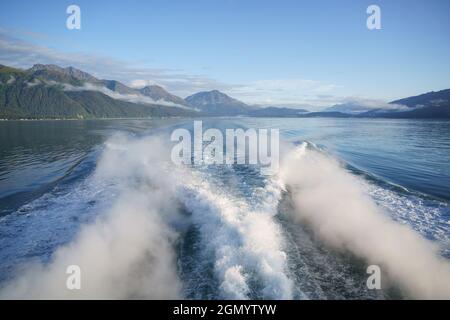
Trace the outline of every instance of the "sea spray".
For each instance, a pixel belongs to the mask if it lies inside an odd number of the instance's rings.
[[[168,177],[176,171],[165,171],[165,150],[157,138],[132,139],[119,135],[107,141],[94,174],[88,183],[95,188],[96,184],[107,185],[111,193],[116,195],[108,209],[104,210],[94,222],[83,226],[73,241],[57,249],[48,265],[37,262],[25,266],[16,278],[4,285],[0,291],[0,298],[60,299],[88,299],[95,298],[108,299],[145,298],[164,299],[181,297],[181,284],[177,275],[175,255],[173,245],[178,233],[171,226],[171,221],[183,219],[178,214],[177,203],[172,199],[173,187]],[[66,270],[69,265],[78,265],[81,270],[81,290],[70,290],[66,286]]]
[[[291,192],[295,206],[294,218],[300,223],[307,223],[320,238],[330,245],[338,249],[347,250],[367,260],[368,264],[376,264],[411,297],[418,298],[435,298],[446,299],[450,298],[450,264],[438,254],[438,248],[436,244],[423,238],[409,227],[395,222],[386,215],[363,190],[360,180],[348,172],[335,160],[319,152],[307,148],[307,143],[303,144],[295,148],[284,157],[281,168],[281,177]]]
[[[247,201],[222,192],[211,183],[208,176],[191,168],[174,166],[170,161],[169,150],[160,142],[165,140],[158,137],[144,138],[132,138],[122,135],[116,135],[107,141],[94,173],[87,184],[107,186],[115,197],[94,222],[82,226],[77,236],[68,244],[58,248],[53,254],[50,263],[37,263],[29,265],[1,289],[0,295],[5,298],[112,298],[182,298],[182,284],[178,277],[175,249],[175,242],[178,237],[177,226],[184,223],[191,223],[198,227],[202,236],[202,252],[214,261],[214,272],[219,284],[219,296],[232,299],[245,299],[255,296],[253,282],[258,282],[258,297],[270,299],[292,299],[292,283],[288,275],[281,231],[274,219],[280,190],[269,185],[260,192],[264,193],[261,197],[271,200],[256,208],[251,207]],[[68,265],[78,265],[81,271],[81,290],[69,290],[66,286],[66,270]],[[189,215],[180,214],[184,210],[190,211]]]

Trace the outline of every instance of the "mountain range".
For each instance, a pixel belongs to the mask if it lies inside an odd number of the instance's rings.
[[[72,67],[62,68],[55,65],[42,65],[38,64],[27,70],[23,70],[0,65],[0,118],[13,119],[30,118],[34,119],[47,118],[61,118],[72,119],[146,117],[191,116],[197,113],[185,104],[178,104],[181,100],[177,99],[157,86],[149,86],[138,90],[127,86],[117,81],[98,79],[87,73]]]
[[[208,92],[200,92],[187,97],[185,100],[190,104],[188,105],[194,106],[201,111],[208,114],[213,115],[219,116],[230,115],[237,115],[244,114],[250,111],[252,108],[244,103],[238,100],[234,99],[223,93],[217,90],[213,90]]]
[[[88,73],[72,67],[63,68],[55,65],[37,64],[26,70],[0,65],[0,119],[78,119],[172,117],[225,116],[282,117],[330,117],[415,118],[450,118],[450,89],[423,94],[394,101],[379,108],[360,105],[356,102],[350,102],[329,107],[322,112],[310,112],[304,109],[271,106],[267,107],[252,106],[233,98],[217,90],[196,93],[184,99],[170,93],[160,86],[152,85],[141,88],[133,88],[115,80],[99,79]]]
[[[446,89],[439,91],[434,91],[419,95],[396,100],[377,108],[376,105],[369,106],[355,102],[351,102],[335,105],[326,109],[324,112],[318,114],[336,113],[340,113],[340,116],[357,117],[386,118],[434,118],[439,119],[446,118],[446,119],[450,118],[450,89]]]

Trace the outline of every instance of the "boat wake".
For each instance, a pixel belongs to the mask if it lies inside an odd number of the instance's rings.
[[[424,298],[450,298],[450,267],[448,261],[440,255],[438,243],[446,232],[441,225],[425,231],[435,235],[426,240],[416,226],[390,214],[396,208],[389,201],[384,208],[380,191],[369,182],[352,174],[335,160],[307,143],[288,147],[282,156],[281,170],[278,176],[262,176],[258,168],[242,165],[178,167],[171,163],[169,149],[160,142],[166,140],[156,136],[138,138],[117,134],[107,141],[92,173],[82,181],[78,181],[64,194],[48,194],[28,204],[26,214],[17,212],[4,218],[1,223],[2,233],[27,240],[40,238],[36,243],[44,243],[58,226],[69,227],[72,236],[64,242],[53,242],[46,248],[21,247],[27,253],[5,269],[8,276],[2,283],[0,298],[119,299],[130,298],[159,299],[183,298],[196,299],[266,299],[389,298],[394,287],[401,297]],[[367,288],[365,269],[370,264],[380,265],[383,275],[383,290],[373,292]],[[66,268],[76,264],[81,270],[81,290],[68,290],[66,286]],[[18,230],[29,222],[48,227],[32,237]],[[20,248],[10,238],[0,250],[10,256]],[[396,197],[396,205],[401,206],[401,197]],[[89,217],[73,222],[72,217]],[[36,255],[41,259],[28,259]]]

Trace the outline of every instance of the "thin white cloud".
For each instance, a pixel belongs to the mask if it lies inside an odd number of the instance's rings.
[[[73,86],[69,84],[64,84],[64,91],[97,91],[102,93],[114,99],[135,103],[140,104],[149,104],[156,105],[154,104],[171,107],[176,107],[188,109],[186,106],[181,105],[171,102],[163,100],[154,100],[149,97],[143,95],[135,94],[121,94],[111,90],[105,87],[99,86],[94,85],[89,83],[87,83],[82,86]]]
[[[270,79],[255,81],[244,84],[232,84],[219,81],[203,75],[187,74],[179,70],[159,68],[150,68],[112,58],[107,56],[77,52],[68,53],[15,38],[10,35],[15,33],[10,30],[0,28],[0,63],[19,68],[28,68],[37,63],[50,64],[56,64],[63,67],[70,66],[84,70],[99,78],[114,79],[125,83],[136,88],[148,85],[159,85],[174,94],[184,97],[200,91],[207,91],[215,89],[222,91],[237,99],[249,104],[270,106],[305,108],[312,111],[318,111],[337,104],[363,100],[364,105],[376,105],[376,107],[386,109],[393,106],[383,101],[375,100],[371,102],[364,98],[339,96],[336,91],[339,87],[335,84],[320,81],[295,78],[291,79]],[[121,100],[134,101],[143,101],[141,97],[126,97],[120,95]],[[40,35],[34,40],[42,40],[44,36]],[[107,94],[111,96],[118,94],[112,91]]]
[[[321,106],[321,101],[317,97],[319,94],[332,93],[337,86],[334,84],[329,84],[314,80],[296,79],[284,79],[262,80],[252,82],[248,84],[239,86],[233,88],[228,92],[232,95],[250,103],[263,105],[290,106],[288,105],[311,106]]]
[[[354,114],[376,110],[381,112],[394,111],[406,111],[411,109],[406,106],[398,104],[392,104],[385,101],[375,99],[355,98],[349,97],[351,98],[343,98],[341,102],[331,107],[326,109],[326,111],[335,111]]]
[[[148,86],[155,85],[159,85],[159,84],[152,80],[140,79],[135,79],[137,80],[132,80],[129,84],[130,87],[138,89],[141,88]]]
[[[123,61],[109,57],[92,54],[80,53],[69,53],[56,50],[45,46],[39,45],[23,40],[12,37],[3,29],[0,28],[0,64],[4,64],[10,66],[20,68],[28,68],[38,63],[47,64],[55,64],[64,67],[71,66],[88,72],[99,78],[114,79],[128,84],[140,79],[149,83],[157,84],[168,89],[175,94],[182,96],[186,96],[194,93],[198,91],[217,89],[221,90],[229,88],[230,86],[213,79],[200,75],[185,74],[178,70],[159,68],[151,68],[134,65],[133,63]]]

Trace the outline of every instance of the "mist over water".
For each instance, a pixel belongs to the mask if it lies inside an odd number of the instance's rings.
[[[292,192],[295,208],[292,213],[297,221],[310,224],[314,232],[322,239],[335,248],[349,251],[367,260],[369,264],[379,265],[389,278],[400,285],[405,290],[407,295],[417,298],[437,298],[444,299],[450,297],[450,263],[444,258],[440,256],[437,245],[423,238],[409,227],[395,222],[387,216],[383,212],[364,191],[361,186],[362,182],[348,173],[334,160],[316,151],[307,149],[308,143],[304,143],[288,154],[282,167],[282,177]]]
[[[449,238],[448,205],[445,201],[395,186],[391,181],[372,178],[372,172],[359,173],[346,166],[333,150],[316,148],[314,144],[297,143],[305,137],[311,138],[312,133],[282,129],[283,144],[279,176],[263,176],[257,166],[235,165],[176,167],[170,160],[170,131],[175,127],[189,127],[192,123],[125,121],[92,125],[96,138],[78,150],[70,151],[78,158],[64,171],[65,165],[60,166],[61,178],[45,179],[39,193],[17,195],[5,192],[0,199],[6,214],[0,219],[0,298],[100,298],[115,299],[130,298],[159,299],[183,298],[234,299],[352,299],[419,298],[450,298],[450,271],[446,244]],[[204,125],[220,128],[268,126],[264,120],[212,120]],[[369,264],[379,265],[382,271],[382,290],[368,290],[366,269]],[[67,290],[67,265],[79,265],[82,271],[82,290]],[[19,175],[10,166],[5,177]],[[48,167],[56,168],[60,163],[49,163]],[[82,135],[86,136],[87,128],[81,128]],[[3,150],[10,157],[11,151]]]
[[[178,280],[173,244],[178,233],[168,225],[171,219],[183,219],[177,216],[177,206],[172,197],[172,187],[164,176],[162,155],[164,148],[156,138],[131,141],[123,136],[117,136],[107,141],[105,148],[98,162],[97,169],[89,179],[91,185],[102,184],[113,196],[106,200],[113,203],[100,214],[94,222],[82,226],[74,240],[56,250],[49,264],[35,263],[25,267],[24,271],[18,277],[1,290],[1,296],[15,298],[145,298],[164,299],[180,297],[181,284]],[[79,265],[82,272],[82,290],[69,291],[66,287],[66,270],[68,265]]]

